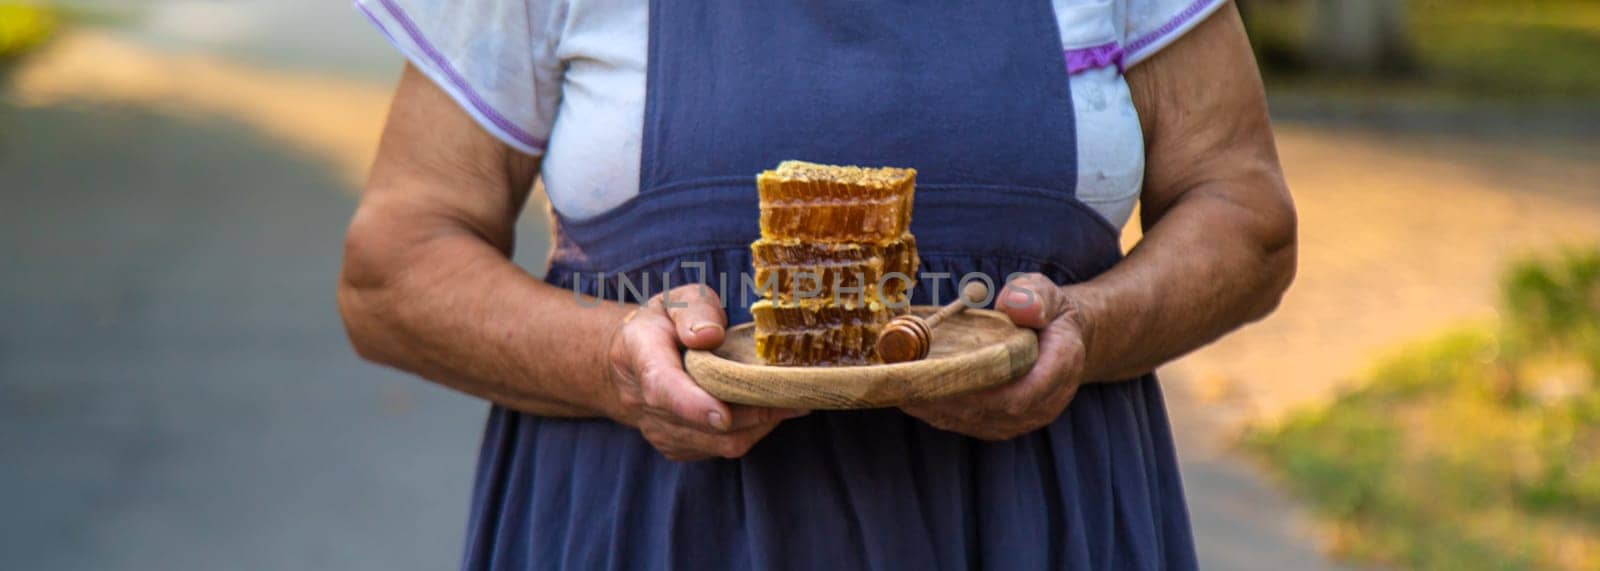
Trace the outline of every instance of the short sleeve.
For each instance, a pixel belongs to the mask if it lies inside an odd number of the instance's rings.
[[[369,19],[405,58],[449,95],[490,134],[523,153],[541,157],[559,104],[562,66],[556,53],[566,8],[560,0],[354,0],[355,8]]]
[[[1125,18],[1123,53],[1124,68],[1130,68],[1171,44],[1225,4],[1227,0],[1125,0],[1124,14]]]

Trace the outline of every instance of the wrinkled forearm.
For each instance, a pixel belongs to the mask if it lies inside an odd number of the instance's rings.
[[[1187,192],[1147,233],[1128,258],[1099,278],[1067,288],[1079,305],[1080,320],[1085,321],[1086,379],[1092,382],[1129,379],[1150,371],[1166,362],[1202,346],[1243,325],[1262,318],[1276,307],[1295,274],[1296,248],[1294,213],[1287,201],[1275,208],[1249,209],[1229,199],[1230,185],[1282,185],[1274,168],[1238,180],[1214,182]]]
[[[582,308],[572,292],[543,283],[510,262],[503,253],[469,232],[449,232],[407,245],[395,245],[407,237],[363,239],[359,223],[353,226],[338,302],[352,342],[363,358],[407,371],[467,393],[531,414],[572,417],[613,416],[618,406],[607,375],[606,345],[627,309],[613,302]],[[366,247],[401,249],[401,253],[372,254],[361,251]]]
[[[1125,75],[1145,133],[1147,165],[1141,204],[1146,231],[1141,242],[1124,261],[1094,280],[1067,288],[1079,305],[1075,315],[1084,328],[1086,352],[1085,375],[1090,382],[1133,378],[1273,311],[1293,278],[1296,261],[1296,214],[1277,156],[1265,96],[1243,26],[1232,6],[1217,11],[1176,43]]]

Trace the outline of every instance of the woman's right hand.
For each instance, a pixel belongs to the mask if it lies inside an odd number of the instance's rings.
[[[713,349],[721,345],[725,332],[725,317],[718,294],[703,285],[684,285],[651,298],[647,303],[628,315],[611,336],[608,353],[611,376],[621,406],[615,420],[639,429],[643,436],[667,458],[681,462],[717,457],[740,458],[782,421],[804,415],[810,411],[725,404],[701,389],[683,370],[681,349]]]

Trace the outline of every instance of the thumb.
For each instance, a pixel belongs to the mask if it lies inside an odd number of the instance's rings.
[[[1062,314],[1067,306],[1064,294],[1060,287],[1041,274],[1037,273],[1030,273],[1017,276],[1007,283],[998,297],[995,308],[1008,316],[1016,325],[1033,329],[1042,329]]]
[[[724,342],[726,316],[717,292],[702,284],[692,284],[678,287],[664,294],[662,301],[669,317],[673,321],[677,337],[688,349],[715,349]]]

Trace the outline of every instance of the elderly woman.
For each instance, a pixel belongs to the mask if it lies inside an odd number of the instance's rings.
[[[1278,164],[1260,80],[1236,10],[1224,0],[1036,0],[1027,2],[804,0],[358,0],[359,7],[409,59],[365,194],[350,227],[338,301],[359,354],[492,402],[482,444],[463,566],[470,569],[577,568],[1193,568],[1196,558],[1161,389],[1152,369],[1272,310],[1293,276],[1296,219]],[[585,302],[572,292],[601,294],[599,273],[691,283],[703,274],[748,272],[758,218],[753,175],[785,159],[918,168],[913,226],[926,275],[979,272],[1009,280],[997,304],[1018,324],[1039,331],[1040,357],[1029,373],[997,389],[894,409],[836,412],[770,409],[721,403],[698,388],[683,371],[681,349],[719,346],[726,326],[749,320],[748,307],[683,292],[684,305]],[[543,178],[552,206],[556,245],[542,281],[512,264],[513,227],[537,176]],[[1117,239],[1138,200],[1144,239],[1124,258]],[[915,304],[954,291],[947,279],[916,288]]]

